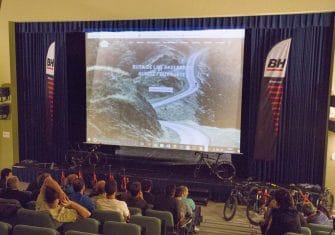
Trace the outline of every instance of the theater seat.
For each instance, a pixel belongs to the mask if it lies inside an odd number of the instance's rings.
[[[316,231],[324,231],[330,233],[332,231],[332,227],[325,225],[310,223],[308,223],[308,227],[310,228],[311,232],[311,234],[315,234]]]
[[[66,234],[63,235],[97,235],[99,234],[91,233],[77,231],[71,230],[64,233]]]
[[[10,224],[6,223],[0,221],[0,234],[3,235],[7,235],[11,234],[12,226]]]
[[[105,221],[109,221],[122,222],[124,221],[124,219],[121,213],[119,212],[107,210],[94,210],[91,216],[91,218],[93,218],[99,221],[103,224]]]
[[[63,226],[63,231],[66,232],[72,230],[81,232],[92,233],[99,233],[99,228],[100,222],[97,220],[93,218],[87,218],[83,219],[78,219],[77,221],[69,223],[64,223]]]
[[[145,231],[145,235],[157,235],[161,234],[161,220],[157,218],[154,217],[144,216],[135,215],[130,217],[130,223],[140,225]]]
[[[18,224],[28,225],[32,226],[45,227],[57,229],[61,226],[61,223],[59,223],[53,220],[48,212],[30,210],[22,208],[18,210],[17,214],[17,218]]]
[[[164,235],[168,233],[174,233],[174,224],[173,217],[172,213],[168,211],[164,211],[148,209],[148,210],[145,211],[145,216],[148,216],[157,218],[161,220],[161,234]]]
[[[141,228],[139,225],[133,224],[129,224],[121,222],[108,221],[104,223],[103,230],[103,235],[140,235],[141,233]],[[148,234],[146,233],[145,233],[146,235]]]
[[[13,230],[13,235],[59,235],[59,233],[57,230],[50,228],[33,226],[25,225],[16,225]]]

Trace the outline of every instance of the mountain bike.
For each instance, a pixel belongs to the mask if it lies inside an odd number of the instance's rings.
[[[245,182],[241,183],[236,183],[224,205],[223,214],[224,220],[229,221],[233,219],[236,213],[238,205],[242,205],[246,206],[249,204],[250,198],[249,199],[250,189],[253,187],[254,183],[252,182]]]
[[[197,156],[198,160],[195,168],[193,174],[194,178],[199,178],[200,173],[203,172],[200,170],[206,167],[210,170],[210,175],[215,175],[218,179],[226,181],[230,181],[234,178],[236,174],[236,170],[234,165],[232,164],[230,155],[221,153],[210,153],[196,152],[195,155]]]
[[[250,189],[249,196],[249,201],[247,207],[247,217],[250,223],[254,225],[259,225],[262,220],[263,220],[269,204],[273,197],[274,192],[280,187],[276,185],[271,183],[260,184],[258,183]]]

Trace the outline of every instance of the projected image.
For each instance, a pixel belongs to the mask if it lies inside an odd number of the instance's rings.
[[[240,132],[244,30],[199,30],[195,31],[162,31],[140,32],[110,32],[86,33],[87,93],[87,142],[125,146],[133,146],[157,148],[215,152],[239,152],[240,146]]]

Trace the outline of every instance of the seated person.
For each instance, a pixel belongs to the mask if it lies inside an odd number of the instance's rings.
[[[271,211],[267,225],[267,228],[265,234],[270,235],[282,235],[288,232],[301,233],[301,225],[300,214],[294,206],[293,198],[292,197],[288,190],[284,189],[279,189],[275,192],[274,197],[275,203],[273,203],[273,207],[274,207]]]
[[[94,188],[91,194],[90,195],[91,199],[95,204],[98,199],[102,199],[106,198],[105,188],[106,184],[106,181],[104,180],[99,180],[94,187]]]
[[[143,180],[141,183],[143,196],[144,200],[148,203],[152,205],[154,205],[155,200],[155,196],[151,193],[152,187],[152,181],[150,180]]]
[[[37,201],[36,200],[38,195],[45,179],[46,178],[51,175],[49,174],[51,173],[39,173],[37,176],[36,181],[28,185],[27,191],[31,191],[32,193],[31,200]]]
[[[141,189],[141,183],[139,182],[132,182],[129,187],[130,197],[126,200],[127,204],[129,207],[133,207],[140,208],[142,211],[143,213],[147,208],[148,210],[149,206],[147,202],[143,199],[143,195]]]
[[[108,210],[117,211],[121,213],[126,221],[129,219],[130,213],[128,208],[126,202],[122,201],[116,199],[117,187],[117,183],[114,179],[114,181],[108,181],[105,188],[106,194],[105,192],[106,197],[104,198],[100,198],[96,200],[96,208],[100,210]]]
[[[194,200],[188,197],[189,195],[189,191],[187,186],[182,185],[178,187],[181,189],[182,195],[182,200],[186,202],[192,210],[193,211],[194,211],[196,207],[195,204]]]
[[[181,202],[176,199],[175,196],[176,189],[176,185],[172,184],[171,185],[167,185],[165,191],[165,195],[161,195],[157,197],[154,205],[154,209],[158,210],[169,211],[172,213],[174,219],[174,223],[177,224],[183,220],[184,220],[184,216],[182,213],[182,207]]]
[[[70,201],[65,193],[61,188],[58,183],[49,176],[44,181],[39,194],[36,201],[36,211],[44,211],[48,212],[55,221],[60,223],[69,222],[73,222],[77,220],[77,218],[88,218],[91,214],[86,208],[73,201]]]
[[[7,187],[7,179],[12,176],[12,170],[8,168],[5,168],[1,170],[0,186],[0,189],[6,189]]]
[[[17,176],[12,176],[7,179],[7,187],[6,191],[5,191],[0,194],[0,198],[10,199],[14,199],[19,201],[23,207],[25,207],[27,202],[31,201],[30,194],[27,193],[19,190],[19,184],[20,182]]]
[[[182,198],[182,189],[183,191],[182,187],[177,187],[176,190],[175,194],[175,198],[179,201],[180,201],[181,207],[181,213],[186,217],[184,218],[188,217],[192,217],[193,216],[193,212],[191,208]]]
[[[302,211],[306,217],[306,219],[307,223],[324,224],[324,225],[333,226],[333,221],[328,219],[328,218],[324,213],[319,210],[317,210],[311,202],[307,202],[309,203],[304,204],[302,208]]]
[[[79,178],[77,174],[70,174],[65,178],[64,183],[64,191],[68,196],[74,192],[73,187],[73,181],[78,178]]]
[[[73,185],[74,193],[73,193],[69,195],[69,199],[81,205],[87,209],[91,212],[95,209],[95,204],[88,196],[84,194],[86,188],[85,185],[84,180],[78,178],[73,181]]]

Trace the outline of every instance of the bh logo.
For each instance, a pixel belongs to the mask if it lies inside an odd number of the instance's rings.
[[[53,69],[55,61],[56,60],[48,58],[47,61],[47,65],[48,67],[52,67]]]
[[[284,68],[286,63],[286,59],[270,59],[267,66],[269,68]]]

